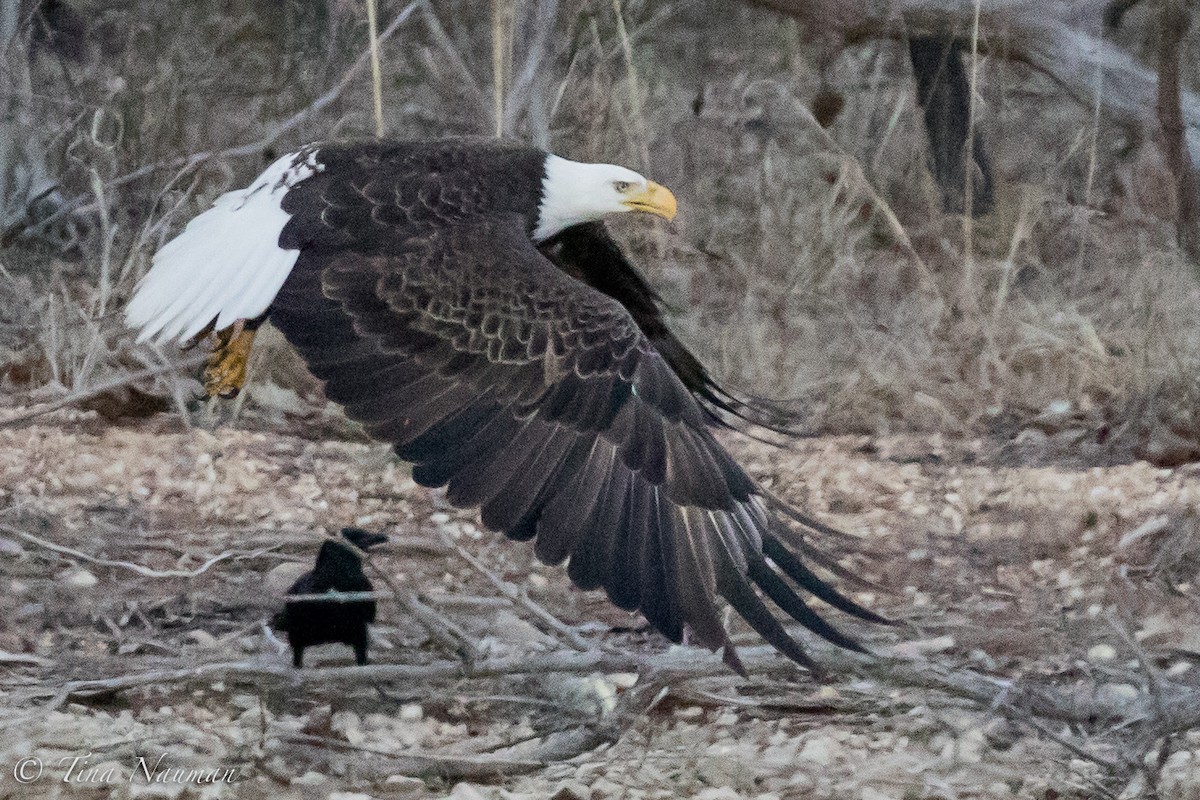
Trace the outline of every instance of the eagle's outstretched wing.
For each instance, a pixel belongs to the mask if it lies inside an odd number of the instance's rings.
[[[516,540],[533,540],[536,554],[546,564],[569,560],[568,574],[581,589],[603,588],[618,607],[641,611],[656,629],[678,643],[686,626],[708,648],[723,648],[730,666],[743,670],[720,621],[718,596],[723,597],[770,643],[801,664],[810,662],[754,588],[819,635],[847,648],[860,649],[806,606],[791,582],[859,618],[883,621],[830,588],[795,556],[801,537],[776,518],[763,494],[714,438],[701,405],[621,303],[556,268],[531,242],[524,217],[514,214],[440,221],[438,225],[409,224],[385,247],[351,250],[316,242],[305,248],[271,308],[271,317],[326,385],[327,394],[377,438],[393,443],[399,456],[414,463],[414,479],[425,486],[448,486],[448,499],[457,506],[481,506],[483,524]]]

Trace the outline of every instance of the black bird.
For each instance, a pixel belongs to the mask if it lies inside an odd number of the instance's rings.
[[[356,664],[367,664],[368,626],[376,618],[376,601],[370,600],[344,602],[307,600],[286,603],[284,608],[273,620],[273,627],[286,633],[293,652],[293,666],[302,667],[304,649],[310,646],[338,642],[354,648]],[[351,545],[365,552],[372,546],[387,541],[388,536],[348,527],[341,531],[346,542],[329,539],[322,543],[314,569],[302,575],[288,591],[289,595],[323,594],[329,592],[369,592],[374,588],[363,572],[360,556],[351,550]]]
[[[531,147],[494,139],[317,143],[278,160],[246,189],[226,193],[161,250],[125,313],[144,338],[185,340],[214,330],[220,344],[205,376],[213,394],[230,394],[240,387],[257,320],[265,315],[296,347],[331,399],[414,467],[413,479],[425,487],[445,487],[452,505],[480,507],[483,524],[517,541],[531,541],[544,564],[568,562],[568,576],[581,589],[602,589],[623,610],[640,610],[655,628],[677,643],[687,628],[698,643],[723,652],[731,667],[744,672],[720,617],[722,597],[765,638],[797,663],[812,663],[768,607],[764,597],[811,630],[840,646],[858,648],[805,604],[797,588],[861,619],[881,620],[821,580],[800,558],[814,549],[784,515],[821,537],[830,529],[783,508],[738,465],[713,434],[715,427],[738,418],[773,423],[772,412],[723,390],[666,325],[659,299],[599,220],[608,215],[635,211],[673,218],[677,201],[667,189],[622,166],[573,162]]]

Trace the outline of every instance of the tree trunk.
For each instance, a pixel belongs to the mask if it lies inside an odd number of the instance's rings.
[[[0,246],[19,232],[40,211],[45,214],[52,213],[62,201],[57,182],[48,168],[46,154],[36,133],[37,127],[31,113],[32,83],[30,73],[29,49],[21,39],[23,24],[29,12],[21,0],[0,0],[0,99],[0,154]]]
[[[1092,108],[1098,95],[1103,112],[1114,120],[1157,128],[1155,113],[1158,95],[1156,70],[1142,63],[1119,44],[1104,37],[1105,14],[1111,0],[980,0],[980,51],[1025,63],[1051,77],[1081,104]],[[961,0],[749,0],[789,14],[807,23],[814,33],[836,34],[849,43],[876,37],[903,39],[971,30],[975,3]],[[1179,108],[1185,138],[1193,157],[1200,153],[1200,94],[1181,88]],[[1103,92],[1097,92],[1102,78]]]

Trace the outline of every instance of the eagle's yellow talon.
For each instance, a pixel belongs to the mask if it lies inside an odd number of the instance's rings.
[[[207,362],[204,372],[204,389],[208,397],[218,396],[226,399],[235,398],[245,384],[247,365],[256,330],[246,328],[244,322],[240,321],[216,334],[216,345]]]

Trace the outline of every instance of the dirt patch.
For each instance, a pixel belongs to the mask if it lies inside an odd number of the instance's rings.
[[[60,412],[28,426],[0,430],[0,626],[5,711],[0,726],[0,759],[9,773],[23,756],[39,757],[47,776],[23,789],[6,775],[5,790],[39,797],[64,788],[67,766],[103,796],[168,796],[427,797],[646,797],[769,798],[1100,797],[1154,784],[1162,797],[1194,797],[1200,736],[1186,730],[1164,740],[1152,719],[1114,728],[1109,720],[1015,720],[1009,711],[868,672],[835,670],[824,685],[762,651],[752,634],[738,634],[756,664],[749,682],[727,673],[704,652],[674,649],[597,594],[573,590],[562,571],[537,564],[528,548],[479,529],[475,513],[447,508],[438,494],[417,487],[385,447],[353,441],[312,441],[266,425],[191,430],[166,414],[126,427],[111,427],[92,413]],[[1200,565],[1200,537],[1192,510],[1200,484],[1196,469],[1161,470],[1140,462],[1108,467],[995,467],[980,462],[994,442],[899,436],[811,438],[780,449],[732,438],[729,443],[754,476],[789,500],[860,538],[857,543],[821,542],[870,585],[847,587],[857,599],[907,624],[900,629],[846,625],[877,651],[925,657],[941,668],[1015,681],[1034,679],[1055,690],[1123,703],[1161,680],[1182,691],[1200,684],[1195,578]],[[311,559],[320,536],[349,524],[387,531],[394,539],[371,560],[392,583],[464,630],[486,664],[603,656],[597,667],[471,676],[433,673],[456,659],[396,603],[382,600],[372,648],[374,666],[435,670],[409,682],[344,680],[345,669],[300,684],[287,677],[287,655],[262,624],[277,608],[288,574]],[[122,691],[61,696],[67,681],[117,678],[229,663],[250,666],[196,678],[149,679]],[[145,782],[137,758],[164,755],[173,767],[236,769],[237,783]],[[560,619],[587,648],[581,654],[461,557],[460,546],[504,584],[526,587],[530,599]],[[350,664],[349,649],[313,649],[312,667]],[[98,785],[107,770],[122,780]]]

